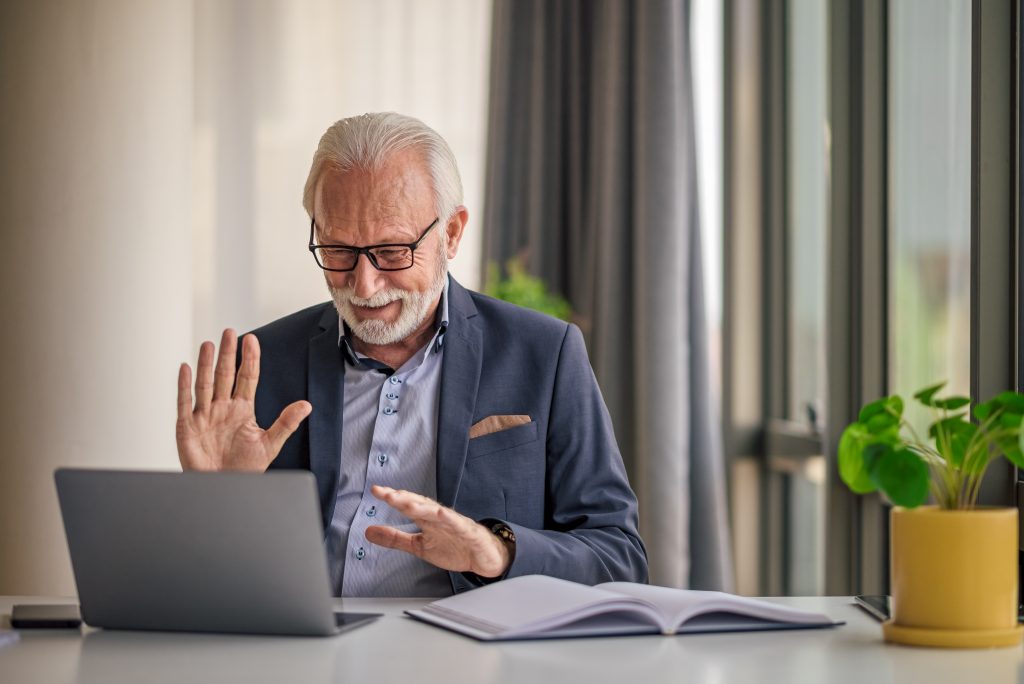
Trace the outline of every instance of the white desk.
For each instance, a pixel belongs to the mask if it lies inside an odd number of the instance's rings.
[[[471,683],[644,684],[651,682],[787,682],[863,682],[872,684],[962,682],[994,684],[1024,681],[1024,648],[971,651],[922,649],[883,644],[880,625],[845,598],[780,598],[775,601],[823,612],[848,624],[834,629],[666,637],[660,636],[497,643],[482,643],[403,617],[402,610],[425,603],[410,599],[345,599],[337,602],[345,610],[384,612],[386,616],[354,631],[329,638],[294,638],[101,631],[21,631],[21,642],[0,649],[0,680],[3,684],[89,682],[108,684],[123,682],[287,682],[373,684]],[[12,603],[45,601],[34,597],[0,597],[0,627],[8,628]]]

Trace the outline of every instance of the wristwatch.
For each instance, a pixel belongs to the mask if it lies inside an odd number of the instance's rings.
[[[498,521],[490,526],[490,531],[509,546],[511,547],[510,550],[513,550],[516,542],[516,537],[514,532],[510,526],[503,522]]]
[[[476,521],[501,540],[503,544],[509,552],[509,564],[515,559],[516,546],[516,537],[514,532],[509,525],[499,520],[486,518]],[[477,586],[490,584],[499,581],[503,579],[508,570],[507,569],[501,576],[490,578],[480,576],[473,573],[464,573]]]

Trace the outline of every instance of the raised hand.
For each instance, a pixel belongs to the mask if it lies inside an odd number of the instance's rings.
[[[193,408],[191,368],[185,362],[180,366],[178,379],[176,440],[179,459],[183,470],[215,470],[264,471],[276,457],[286,440],[313,410],[308,401],[297,401],[284,408],[274,424],[267,430],[260,428],[255,419],[254,401],[259,375],[260,352],[258,340],[252,335],[244,336],[242,343],[242,358],[236,381],[235,364],[238,337],[234,330],[228,329],[223,333],[215,371],[213,362],[215,351],[213,342],[204,342],[200,347],[195,386],[195,404]]]
[[[493,578],[503,575],[511,563],[512,555],[509,547],[483,525],[426,497],[412,492],[374,485],[371,489],[372,494],[403,514],[421,529],[419,533],[409,533],[385,526],[371,526],[366,529],[366,538],[374,544],[396,549],[412,554],[442,569],[461,572],[472,572],[482,577]]]

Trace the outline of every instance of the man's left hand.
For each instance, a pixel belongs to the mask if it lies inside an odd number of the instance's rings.
[[[472,572],[484,578],[495,578],[505,573],[512,560],[508,547],[485,526],[424,496],[412,492],[375,485],[371,489],[372,494],[408,518],[420,528],[419,533],[407,533],[391,527],[375,525],[367,528],[365,537],[374,544],[410,553],[442,569],[459,572]]]

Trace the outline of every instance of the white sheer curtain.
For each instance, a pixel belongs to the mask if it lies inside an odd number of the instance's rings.
[[[0,594],[72,595],[74,586],[53,483],[53,469],[60,466],[174,468],[175,373],[179,362],[194,357],[199,339],[215,337],[226,324],[243,330],[326,298],[321,276],[305,249],[307,224],[299,199],[313,150],[322,130],[341,116],[388,108],[421,117],[449,139],[461,163],[471,215],[479,219],[491,3],[478,0],[251,0],[46,1],[4,0],[0,5],[0,82],[4,83],[4,126],[0,126],[0,278],[6,335],[0,338],[5,363],[0,374],[1,429],[6,438],[0,469]],[[478,284],[479,223],[472,221],[454,271],[469,286]]]
[[[245,330],[327,298],[322,278],[305,248],[308,222],[299,200],[316,142],[329,124],[340,118],[368,111],[392,110],[415,116],[437,129],[452,145],[462,173],[470,222],[460,253],[451,266],[455,277],[470,288],[478,287],[491,2],[476,0],[195,0],[194,267],[194,339],[214,339],[225,325]]]

